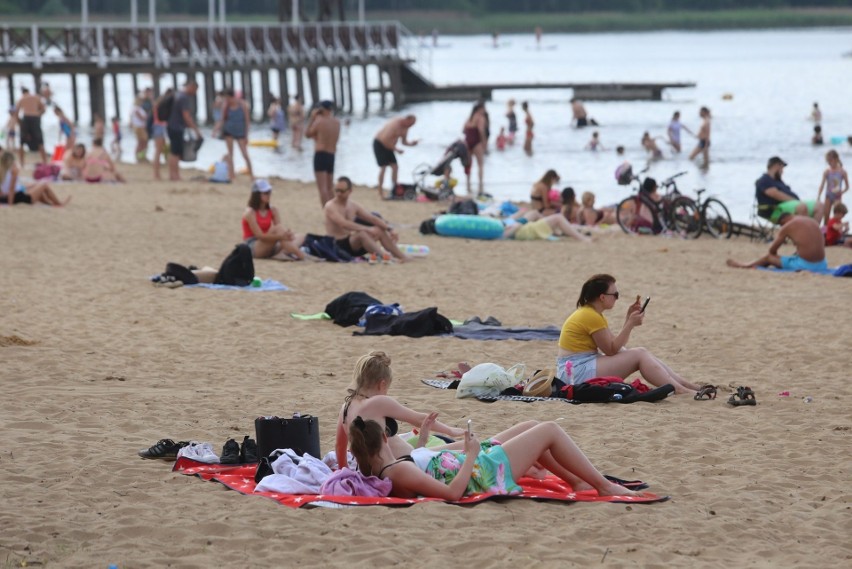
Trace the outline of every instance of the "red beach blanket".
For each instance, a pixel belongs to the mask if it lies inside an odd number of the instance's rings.
[[[389,497],[362,497],[301,494],[297,495],[268,492],[253,492],[256,485],[254,478],[256,465],[233,465],[207,464],[180,457],[174,465],[173,471],[186,475],[195,475],[205,480],[219,482],[228,488],[244,494],[252,494],[272,499],[283,505],[295,508],[306,506],[340,507],[373,505],[394,506],[407,506],[424,502],[446,502],[438,498],[421,498],[409,499]],[[661,496],[650,494],[640,497],[626,496],[600,497],[593,491],[574,492],[570,486],[556,476],[551,475],[543,480],[523,477],[517,482],[523,489],[523,493],[515,495],[479,494],[465,496],[453,504],[474,504],[493,498],[528,498],[569,502],[655,503],[668,500],[669,496]]]

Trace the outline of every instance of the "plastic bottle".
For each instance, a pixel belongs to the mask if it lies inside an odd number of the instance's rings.
[[[262,281],[263,280],[258,277],[254,277],[251,284],[252,287],[259,288],[262,286]]]
[[[427,256],[430,252],[430,248],[425,245],[404,244],[399,246],[400,250],[405,254],[410,256],[419,257]]]

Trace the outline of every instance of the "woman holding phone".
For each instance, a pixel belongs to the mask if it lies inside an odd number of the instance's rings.
[[[557,360],[557,376],[560,380],[576,385],[597,377],[615,376],[624,379],[637,370],[646,381],[656,387],[671,384],[675,389],[675,394],[696,394],[701,388],[672,371],[669,367],[644,348],[626,348],[632,329],[643,324],[646,305],[650,299],[646,299],[645,305],[640,306],[639,297],[628,308],[624,325],[617,335],[611,331],[603,312],[614,307],[620,296],[615,278],[607,274],[599,274],[593,276],[584,283],[574,312],[566,319],[561,330]],[[571,371],[570,376],[565,368],[569,361]]]

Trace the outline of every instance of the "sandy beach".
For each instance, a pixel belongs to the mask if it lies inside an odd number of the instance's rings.
[[[241,238],[240,218],[250,190],[247,177],[230,186],[195,182],[152,182],[148,167],[122,165],[127,185],[56,184],[58,196],[74,195],[68,208],[0,207],[0,387],[0,426],[6,442],[0,449],[0,563],[3,567],[124,568],[469,566],[474,567],[848,567],[852,562],[850,536],[850,370],[850,280],[805,274],[782,274],[726,268],[725,258],[751,259],[767,249],[746,239],[689,241],[606,233],[589,246],[575,242],[487,242],[419,235],[417,227],[441,206],[406,202],[379,202],[375,190],[357,187],[352,198],[400,225],[402,242],[429,245],[432,254],[407,265],[255,262],[256,275],[285,283],[287,293],[154,288],[147,280],[169,262],[217,266]],[[441,420],[460,427],[470,417],[481,434],[493,433],[525,419],[557,420],[604,473],[648,481],[653,492],[672,496],[670,501],[653,505],[577,504],[498,499],[470,507],[427,503],[408,508],[292,509],[171,471],[171,463],[139,459],[136,452],[162,439],[211,441],[218,451],[226,439],[254,435],[255,416],[306,412],[320,417],[322,452],[332,450],[336,417],[357,357],[375,348],[391,355],[396,376],[391,393],[416,410],[439,410]],[[482,342],[446,338],[359,337],[329,322],[293,320],[290,312],[315,313],[344,291],[359,290],[411,310],[435,306],[450,319],[493,315],[507,325],[560,325],[573,308],[583,280],[597,272],[612,273],[624,297],[652,296],[644,326],[633,332],[630,346],[645,346],[687,378],[723,386],[716,401],[700,402],[679,395],[657,404],[583,405],[457,400],[452,392],[428,388],[419,381],[459,362],[525,363],[530,370],[554,366],[556,347],[552,342]],[[273,203],[294,231],[323,233],[315,185],[273,180]],[[753,387],[758,406],[733,408],[724,402],[739,384]],[[829,266],[852,263],[852,249],[833,248],[827,251]],[[618,330],[628,303],[623,299],[608,319]]]

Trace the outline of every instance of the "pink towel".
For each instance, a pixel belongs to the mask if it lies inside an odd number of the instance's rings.
[[[345,467],[334,472],[322,485],[320,494],[339,496],[388,497],[392,488],[391,480],[382,479],[372,476],[366,477],[358,471],[353,471]]]

